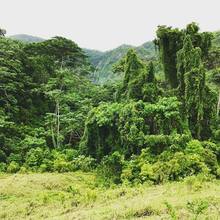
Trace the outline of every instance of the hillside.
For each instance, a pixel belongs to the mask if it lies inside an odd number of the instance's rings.
[[[157,58],[158,54],[156,53],[154,44],[151,40],[137,47],[135,47],[131,45],[122,45],[112,50],[104,52],[99,51],[95,50],[84,49],[84,50],[89,58],[90,62],[96,67],[96,71],[95,74],[97,83],[103,84],[104,83],[114,81],[118,79],[121,79],[122,76],[120,76],[113,74],[112,70],[113,64],[114,64],[124,56],[130,48],[134,48],[137,52],[137,53],[140,57],[141,58],[145,60],[154,60]],[[217,31],[213,33],[214,39],[213,37],[212,43],[214,47],[219,47],[220,45],[220,31]]]
[[[10,38],[22,41],[23,42],[31,43],[36,42],[41,42],[45,40],[46,39],[44,39],[40,37],[30,35],[24,34],[15,34],[17,35],[10,36]]]
[[[59,220],[76,219],[81,220],[94,219],[98,220],[123,219],[180,219],[184,220],[193,219],[218,219],[219,215],[220,193],[220,187],[219,180],[211,181],[205,181],[198,177],[187,177],[184,181],[164,184],[156,186],[151,185],[137,185],[133,187],[124,185],[110,188],[107,189],[96,185],[95,176],[93,173],[88,173],[77,172],[60,174],[55,173],[35,174],[16,174],[12,175],[0,174],[0,219],[14,219],[12,220],[29,219],[35,220],[44,219],[55,219]]]
[[[113,74],[112,69],[113,65],[124,56],[130,48],[132,48],[136,50],[138,55],[144,60],[152,60],[156,59],[157,55],[156,50],[155,52],[155,47],[152,41],[149,41],[137,47],[130,45],[128,45],[124,44],[114,49],[104,52],[85,48],[83,49],[86,54],[87,55],[89,60],[93,65],[95,68],[94,77],[96,81],[96,83],[101,84],[117,80],[117,79],[121,79],[122,76],[120,75]],[[24,34],[18,34],[16,35],[10,36],[10,38],[16,39],[21,41],[30,43],[35,42],[41,42],[45,40],[45,39],[35,36],[28,35]],[[220,43],[220,31],[218,31],[214,32],[213,46],[218,47],[219,47]]]
[[[84,50],[89,58],[90,62],[96,67],[96,71],[94,75],[96,76],[96,82],[102,84],[110,81],[114,81],[117,79],[121,78],[121,76],[116,76],[116,75],[112,73],[112,69],[113,65],[123,57],[124,57],[130,48],[132,48],[136,50],[138,55],[143,59],[146,60],[156,59],[156,53],[155,51],[153,42],[147,42],[142,45],[137,47],[136,47],[129,45],[122,45],[112,50],[104,52],[93,50],[84,49]]]

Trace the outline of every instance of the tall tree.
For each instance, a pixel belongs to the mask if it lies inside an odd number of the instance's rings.
[[[194,138],[202,138],[201,135],[202,129],[203,129],[205,109],[205,96],[208,94],[206,89],[205,82],[205,71],[204,66],[202,62],[202,58],[201,49],[197,47],[194,49],[191,38],[188,34],[184,40],[184,44],[182,49],[178,52],[177,57],[177,61],[179,84],[179,88],[178,86],[180,98],[182,102],[182,112],[186,117],[192,134]]]
[[[158,94],[158,89],[156,85],[156,81],[154,75],[154,67],[152,62],[149,63],[148,66],[141,60],[139,58],[136,53],[132,48],[131,50],[129,50],[126,56],[119,61],[117,65],[115,65],[114,70],[115,72],[124,73],[124,78],[122,83],[122,87],[119,89],[118,94],[121,100],[127,99],[139,100],[143,100],[149,102],[156,102]]]
[[[163,26],[159,26],[157,32],[156,31],[157,37],[158,38],[154,41],[156,45],[159,48],[161,61],[163,65],[165,76],[169,83],[172,88],[176,88],[178,85],[177,75],[176,62],[176,53],[180,50],[182,46],[182,42],[183,34],[178,28],[172,29],[172,27]]]
[[[160,53],[161,60],[163,65],[165,76],[168,81],[170,84],[171,88],[176,88],[178,87],[177,64],[177,53],[183,46],[183,41],[184,39],[187,34],[190,38],[194,47],[199,47],[201,50],[201,56],[203,61],[208,55],[209,50],[211,46],[212,33],[206,32],[200,33],[199,31],[199,27],[195,22],[191,22],[193,23],[187,25],[186,29],[180,30],[176,28],[172,30],[172,27],[163,26],[159,26],[157,32],[156,31],[157,37],[154,42],[158,46]]]

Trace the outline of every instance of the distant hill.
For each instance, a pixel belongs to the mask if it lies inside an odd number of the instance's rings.
[[[45,39],[35,36],[23,34],[19,34],[11,36],[10,37],[10,38],[18,40],[24,42],[30,43],[37,42],[41,42],[45,40]]]
[[[155,50],[154,44],[151,40],[137,47],[131,45],[127,45],[125,44],[118,47],[114,49],[104,52],[103,52],[96,50],[87,49],[83,49],[88,57],[89,61],[93,64],[96,69],[95,73],[94,73],[96,80],[96,82],[102,84],[110,81],[114,81],[121,78],[122,77],[114,74],[113,74],[112,70],[113,64],[114,64],[122,58],[127,52],[130,48],[131,48],[135,49],[140,57],[144,60],[152,60],[156,59],[158,55]],[[23,34],[17,34],[9,37],[11,38],[25,42],[31,43],[32,42],[41,42],[45,40],[45,39],[39,37]],[[214,32],[213,46],[218,47],[220,47],[220,31],[215,31],[217,32]]]
[[[132,48],[135,49],[140,57],[145,60],[151,60],[156,58],[156,53],[155,51],[153,42],[147,42],[142,45],[137,47],[129,45],[122,45],[112,50],[104,52],[102,52],[95,50],[84,49],[85,52],[89,58],[90,62],[95,66],[96,70],[95,74],[97,83],[104,83],[108,81],[114,81],[121,77],[116,75],[112,73],[112,69],[113,65],[123,57],[124,57],[128,50]]]
[[[89,58],[90,62],[95,66],[96,70],[94,74],[96,78],[96,82],[102,84],[110,81],[114,81],[121,78],[122,77],[114,74],[113,75],[112,68],[114,63],[115,63],[123,57],[127,52],[130,48],[134,48],[137,52],[140,57],[144,60],[155,60],[158,56],[158,55],[155,50],[154,43],[151,41],[145,43],[140,46],[136,47],[129,45],[122,45],[112,50],[104,52],[102,52],[95,50],[84,49],[85,52]],[[219,47],[220,49],[220,31],[215,31],[217,32],[213,32],[214,37],[212,43],[214,48],[215,47]]]

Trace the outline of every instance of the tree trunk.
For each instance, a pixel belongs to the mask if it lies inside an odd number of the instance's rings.
[[[54,133],[52,123],[51,125],[51,133],[52,137],[53,147],[56,148],[56,143]]]
[[[219,94],[217,108],[217,119],[219,117],[220,103],[220,88],[219,90]]]
[[[57,146],[59,149],[60,146],[60,142],[59,144],[60,139],[59,141],[60,135],[60,118],[59,105],[59,101],[57,101],[56,107],[57,105],[56,109],[57,107]]]

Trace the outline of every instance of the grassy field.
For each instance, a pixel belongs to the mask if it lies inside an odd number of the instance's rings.
[[[94,174],[90,173],[75,172],[62,174],[53,173],[35,174],[16,174],[12,175],[0,174],[0,219],[37,219],[52,219],[56,220],[73,219],[89,219],[93,220],[106,219],[199,219],[220,219],[220,181],[215,180],[210,182],[194,177],[187,178],[183,182],[167,183],[163,185],[151,186],[146,184],[133,187],[123,185],[106,189],[97,185]]]

